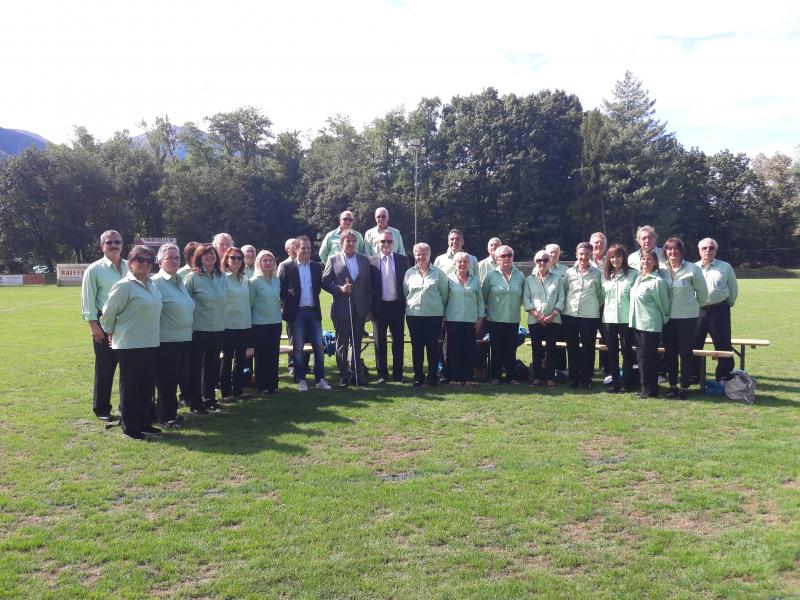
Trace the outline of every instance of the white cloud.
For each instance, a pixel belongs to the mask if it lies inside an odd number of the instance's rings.
[[[249,104],[262,107],[275,123],[275,130],[316,131],[332,114],[347,114],[359,126],[402,104],[411,109],[424,96],[468,94],[493,86],[503,93],[525,94],[556,87],[578,95],[586,109],[599,105],[628,68],[642,80],[656,102],[657,113],[687,146],[697,145],[709,153],[727,147],[735,151],[789,151],[800,142],[800,84],[794,73],[800,61],[800,17],[792,4],[770,0],[738,9],[734,3],[685,1],[642,4],[634,1],[553,3],[502,0],[491,3],[428,0],[327,2],[307,0],[292,3],[239,1],[223,4],[205,1],[69,2],[50,0],[34,3],[17,1],[4,4],[0,28],[0,52],[5,92],[0,98],[0,126],[30,129],[58,142],[69,140],[72,125],[83,124],[100,138],[165,113],[178,123]]]

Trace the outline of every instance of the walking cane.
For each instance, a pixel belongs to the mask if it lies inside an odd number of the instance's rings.
[[[356,386],[359,386],[358,373],[358,367],[356,359],[356,353],[354,333],[353,313],[352,304],[352,296],[350,292],[348,295],[348,301],[350,318],[351,338],[350,342],[353,367],[353,372],[355,379]],[[348,276],[345,283],[348,284],[353,284]]]

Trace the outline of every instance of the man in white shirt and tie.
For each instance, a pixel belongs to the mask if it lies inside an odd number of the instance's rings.
[[[393,251],[394,241],[392,231],[385,230],[378,235],[379,253],[369,258],[372,281],[372,300],[373,332],[375,337],[378,384],[385,384],[389,378],[387,354],[387,328],[392,333],[392,380],[399,383],[403,380],[405,300],[402,287],[405,274],[409,267],[409,261],[405,255]]]

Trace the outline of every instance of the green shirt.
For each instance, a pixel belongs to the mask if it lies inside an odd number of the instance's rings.
[[[519,269],[512,266],[512,270],[508,281],[500,269],[490,272],[482,284],[482,289],[488,320],[493,322],[512,323],[520,323],[520,308],[522,304],[523,290],[525,286],[525,277]]]
[[[251,329],[251,308],[249,286],[249,281],[242,273],[241,278],[227,271],[226,275],[227,281],[227,286],[225,316],[225,329],[234,330]]]
[[[185,282],[186,289],[196,303],[194,312],[193,331],[218,332],[225,330],[225,318],[227,287],[226,285],[227,279],[224,275],[213,275],[191,271],[187,276]]]
[[[341,251],[340,237],[342,232],[341,228],[337,228],[325,234],[319,252],[319,256],[323,266],[329,257]],[[364,253],[364,240],[362,235],[358,232],[351,229],[356,237],[356,252]]]
[[[406,253],[401,235],[399,231],[391,226],[387,226],[386,230],[380,230],[377,226],[365,232],[364,237],[364,249],[363,253],[368,256],[376,255],[380,255],[380,247],[379,238],[380,234],[387,230],[393,234],[393,251],[402,254]]]
[[[563,315],[585,318],[600,318],[600,308],[604,299],[602,284],[602,276],[599,270],[591,266],[582,275],[578,270],[577,265],[568,269],[561,280],[562,288],[562,295],[564,299],[564,306]]]
[[[455,273],[455,265],[453,257],[455,255],[448,250],[445,254],[439,255],[432,264],[443,271],[447,277]],[[478,261],[476,257],[468,254],[469,260],[469,266],[468,270],[471,275],[478,275]]]
[[[192,340],[192,329],[195,303],[189,294],[179,274],[171,275],[162,270],[152,277],[153,283],[161,295],[163,305],[160,320],[160,342],[184,342]]]
[[[452,322],[466,322],[475,323],[479,318],[483,318],[485,311],[480,279],[473,275],[469,276],[466,284],[462,284],[455,274],[448,278],[449,292],[445,314],[445,320]]]
[[[185,265],[179,268],[176,274],[185,282],[187,276],[192,270],[192,269],[189,264],[185,264]]]
[[[550,273],[554,274],[562,278],[566,273],[568,269],[564,264],[556,263],[550,267]]]
[[[255,275],[255,266],[253,265],[245,265],[244,270],[244,274],[248,281]]]
[[[523,306],[526,311],[536,309],[546,317],[557,309],[557,314],[553,321],[555,323],[561,323],[560,314],[563,310],[563,302],[561,280],[561,276],[549,271],[543,281],[536,272],[526,277],[523,295]],[[537,319],[528,312],[528,324],[534,324],[538,323]]]
[[[251,320],[253,325],[265,325],[281,323],[280,279],[275,275],[269,280],[261,276],[253,276],[250,280],[249,290],[251,311]]]
[[[430,265],[426,274],[422,275],[416,265],[406,271],[403,284],[403,292],[406,299],[406,316],[443,316],[449,295],[449,284],[447,276],[437,267]]]
[[[160,345],[159,325],[162,308],[162,297],[149,276],[144,284],[138,280],[130,272],[112,286],[108,299],[102,308],[103,314],[100,319],[100,324],[103,329],[112,339],[112,349],[121,349],[154,348]]]
[[[126,260],[121,259],[119,271],[106,256],[88,266],[83,276],[81,294],[82,316],[84,321],[98,320],[97,312],[101,310],[107,300],[112,286],[129,272]]]
[[[497,262],[491,257],[487,257],[478,263],[478,276],[481,282],[484,281],[489,272],[494,271],[499,266]]]
[[[700,269],[706,282],[708,294],[705,304],[701,303],[701,307],[715,304],[727,300],[730,306],[733,307],[738,296],[738,283],[733,268],[726,262],[715,259],[706,267],[702,266],[702,260],[695,263]]]
[[[695,318],[699,316],[699,308],[706,304],[708,292],[703,274],[698,266],[685,260],[677,270],[669,268],[662,270],[660,274],[668,287],[670,299],[670,319]]]
[[[669,295],[666,282],[654,271],[647,275],[638,274],[630,292],[629,327],[642,331],[655,332],[661,332],[669,317]]]
[[[638,275],[638,271],[632,268],[628,268],[627,274],[621,269],[618,274],[613,274],[609,280],[603,274],[602,281],[602,286],[604,295],[603,322],[611,324],[627,324],[629,319],[630,293],[632,287]]]

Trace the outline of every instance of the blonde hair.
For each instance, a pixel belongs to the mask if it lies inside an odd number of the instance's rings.
[[[264,256],[268,256],[272,257],[274,266],[273,265],[272,273],[269,277],[271,278],[275,276],[277,271],[277,263],[276,259],[274,255],[271,251],[267,250],[261,250],[257,255],[255,260],[254,269],[255,275],[259,277],[265,278],[267,277],[264,273],[261,267],[261,261]]]

